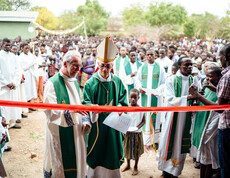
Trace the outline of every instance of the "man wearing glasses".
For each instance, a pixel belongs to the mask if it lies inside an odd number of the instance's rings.
[[[44,177],[58,177],[60,178],[85,177],[86,171],[86,147],[84,135],[90,131],[90,121],[86,112],[75,112],[55,110],[45,110],[46,118],[46,130],[44,158]],[[81,56],[79,52],[74,51],[70,51],[65,54],[63,61],[63,66],[57,74],[56,74],[47,81],[44,92],[44,103],[61,104],[81,105],[80,97],[79,86],[75,78],[80,69],[81,65]]]
[[[88,138],[87,157],[87,162],[88,166],[87,176],[88,178],[113,177],[120,177],[120,166],[124,160],[123,154],[122,137],[121,133],[118,131],[109,127],[109,126],[103,124],[103,122],[110,113],[101,112],[103,113],[94,113],[91,120],[92,124],[92,128]],[[111,73],[111,69],[113,68],[113,62],[118,50],[111,40],[107,36],[104,41],[98,46],[97,50],[97,54],[99,71],[94,74],[86,83],[83,91],[84,99],[83,104],[90,105],[100,105],[123,106],[127,106],[127,92],[120,78]]]
[[[161,91],[165,82],[165,71],[163,67],[158,64],[155,60],[154,51],[152,50],[148,50],[146,54],[147,56],[147,62],[138,69],[137,78],[137,90],[138,88],[141,94],[141,105],[144,107],[154,107],[159,106],[158,95],[157,93],[162,93]],[[154,113],[147,112],[145,116],[146,120],[146,122],[144,126],[143,127],[143,133],[144,145],[149,146],[153,145],[153,137],[156,144],[157,147],[158,145],[160,126],[160,119],[158,114],[158,116]],[[158,91],[159,92],[153,92],[152,88]],[[146,91],[148,90],[149,92]]]

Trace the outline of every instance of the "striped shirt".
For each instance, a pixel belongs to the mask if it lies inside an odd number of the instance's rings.
[[[217,88],[217,94],[218,98],[222,98],[228,100],[228,103],[226,104],[230,104],[230,66],[229,66],[223,70],[222,73],[222,77],[219,82]],[[230,128],[230,110],[225,110],[224,112],[220,114],[219,122],[218,127],[220,129],[225,129]]]

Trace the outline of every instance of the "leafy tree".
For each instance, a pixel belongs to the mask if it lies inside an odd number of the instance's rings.
[[[175,6],[171,3],[166,3],[162,2],[160,3],[154,2],[149,5],[148,10],[146,13],[146,19],[148,23],[152,26],[161,26],[167,24],[181,24],[185,21],[187,14],[185,8],[179,5],[175,5]]]
[[[30,11],[35,11],[39,12],[39,15],[36,21],[37,23],[45,28],[50,29],[55,29],[58,25],[58,18],[57,18],[49,11],[48,11],[46,7],[42,7],[36,6],[32,8],[31,7]]]
[[[15,11],[20,9],[25,10],[29,8],[30,4],[29,0],[0,0],[0,10],[3,11]]]
[[[144,11],[142,6],[139,4],[134,5],[133,3],[130,8],[123,10],[122,15],[122,19],[124,24],[127,26],[139,25],[145,23]]]
[[[87,33],[89,35],[93,35],[98,34],[102,31],[105,30],[108,22],[109,15],[99,3],[98,0],[86,0],[86,1],[85,5],[80,6],[77,8],[77,12],[79,16],[83,16],[85,17],[85,21]]]
[[[195,25],[195,36],[201,38],[207,39],[208,38],[212,39],[213,38],[217,35],[219,27],[220,21],[218,17],[210,13],[206,12],[205,15],[201,14],[192,14],[189,18],[193,20]]]
[[[59,28],[62,29],[71,29],[80,24],[81,23],[83,18],[80,16],[79,15],[76,11],[70,10],[68,11],[64,11],[64,12],[59,18]],[[82,31],[84,30],[82,29],[81,29]]]
[[[187,36],[189,38],[194,37],[195,33],[195,21],[192,19],[188,19],[184,24],[184,32],[185,36]]]
[[[218,37],[226,38],[226,39],[230,40],[230,10],[229,10],[226,11],[226,16],[220,19],[219,31],[218,32]],[[230,5],[229,4],[229,9],[230,9]]]

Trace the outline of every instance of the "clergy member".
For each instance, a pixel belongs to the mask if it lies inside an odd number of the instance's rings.
[[[202,178],[207,178],[211,177],[217,172],[219,167],[218,160],[218,127],[219,115],[217,112],[213,111],[198,111],[196,115],[193,131],[192,138],[192,145],[193,145],[199,150],[197,156],[196,161],[201,163],[200,171],[200,174]],[[205,88],[205,92],[204,97],[208,100],[215,102],[217,102],[218,97],[217,99],[216,87],[219,81],[222,76],[221,73],[222,71],[220,67],[214,67],[212,68],[207,70],[206,82],[210,88],[212,86],[214,89],[214,91],[210,90],[206,85]],[[204,106],[204,104],[200,102],[199,104],[200,106]]]
[[[84,135],[89,129],[90,125],[90,121],[86,114],[79,114],[75,112],[55,110],[45,110],[46,118],[46,130],[44,158],[44,177],[71,178],[80,178],[85,177],[86,167],[86,145]],[[59,72],[47,81],[44,92],[44,103],[62,104],[81,105],[80,96],[79,86],[75,78],[81,66],[81,56],[79,52],[73,51],[68,51],[64,57],[63,62],[63,66]],[[84,117],[81,116],[85,115]]]
[[[160,106],[160,103],[157,98],[159,96],[154,96],[154,95],[159,95],[159,94],[163,88],[165,81],[165,72],[163,68],[156,62],[154,62],[155,59],[153,50],[148,50],[146,54],[147,56],[147,60],[148,62],[142,65],[139,69],[137,75],[137,87],[140,91],[141,95],[141,105],[144,107],[153,107]],[[154,138],[154,143],[158,144],[159,139],[160,123],[160,119],[159,114],[147,112],[145,116],[146,120],[146,122],[144,126],[143,127],[143,135],[144,145],[149,146],[153,144],[153,140]],[[152,96],[150,93],[146,93],[146,90],[153,90],[151,89],[155,89],[159,92],[157,93],[153,93]]]
[[[142,63],[136,59],[137,54],[136,56],[136,51],[134,50],[130,50],[129,53],[129,61],[124,64],[125,66],[124,65],[126,75],[127,76],[121,77],[123,78],[125,77],[125,81],[124,82],[128,87],[127,86],[128,90],[127,93],[129,93],[129,91],[134,88],[135,88],[137,77],[137,73],[138,69],[142,66]]]
[[[29,47],[28,43],[22,43],[20,47],[21,47],[23,52],[20,54],[19,59],[21,66],[24,72],[25,79],[24,84],[25,88],[26,96],[27,101],[31,101],[33,99],[37,98],[37,92],[36,75],[36,61],[34,57],[30,52],[29,54]]]
[[[163,177],[168,178],[166,177],[178,176],[181,174],[186,156],[186,153],[190,153],[191,139],[190,131],[191,123],[191,112],[167,112],[165,122],[163,122],[161,133],[161,138],[159,148],[159,160],[158,169],[163,171]],[[193,79],[191,75],[192,69],[192,60],[187,57],[181,57],[178,61],[179,69],[177,73],[166,80],[165,88],[164,93],[165,91],[165,98],[166,106],[189,106],[189,101],[194,98],[188,93],[189,86],[193,83]]]
[[[18,61],[16,57],[13,53],[10,52],[11,44],[9,39],[5,38],[3,40],[3,50],[0,51],[0,95],[1,93],[0,100],[20,101],[18,99],[18,93],[17,88],[19,85],[21,81],[21,75]],[[15,107],[5,107],[5,115],[7,123],[8,125],[9,123],[9,129],[10,127],[17,128],[21,128],[20,126],[16,125],[15,126],[16,120],[21,118],[21,110]]]
[[[124,160],[123,153],[122,138],[122,134],[118,131],[113,129],[108,126],[103,124],[103,122],[110,113],[103,112],[98,114],[94,113],[94,116],[91,121],[93,123],[91,131],[88,138],[87,157],[87,161],[88,167],[87,176],[88,178],[113,177],[120,177],[120,166]],[[110,39],[107,36],[102,43],[98,46],[97,51],[99,71],[94,74],[86,83],[83,91],[84,99],[83,104],[90,105],[102,105],[123,106],[127,106],[127,93],[125,88],[120,78],[111,73],[111,69],[113,68],[113,62],[116,55],[118,51],[116,47]]]

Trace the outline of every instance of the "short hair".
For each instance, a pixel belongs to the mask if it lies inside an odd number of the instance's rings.
[[[71,62],[72,60],[72,56],[76,56],[80,58],[81,60],[81,54],[75,50],[71,51],[68,51],[65,55],[63,59],[63,62]]]
[[[28,43],[26,42],[24,42],[20,44],[20,49],[26,47],[24,46],[28,46]]]
[[[230,60],[230,44],[226,44],[228,45],[223,46],[220,51],[223,52],[223,53],[227,60]]]
[[[10,43],[11,42],[10,39],[6,38],[3,39],[3,44],[6,43]]]
[[[220,67],[214,66],[216,67],[212,67],[209,69],[207,69],[212,71],[216,74],[214,75],[221,76],[222,76],[221,71],[222,73],[222,69]]]
[[[177,67],[179,67],[178,62],[174,62],[172,66],[179,68]]]
[[[136,92],[138,95],[138,97],[140,93],[139,90],[138,90],[135,88],[134,88],[130,90],[129,94],[132,92]]]
[[[130,50],[129,51],[129,55],[131,52],[135,52],[136,54],[136,50],[132,49]]]
[[[182,66],[181,65],[183,61],[183,59],[187,58],[190,59],[188,56],[183,56],[179,58],[178,62],[178,66]]]

